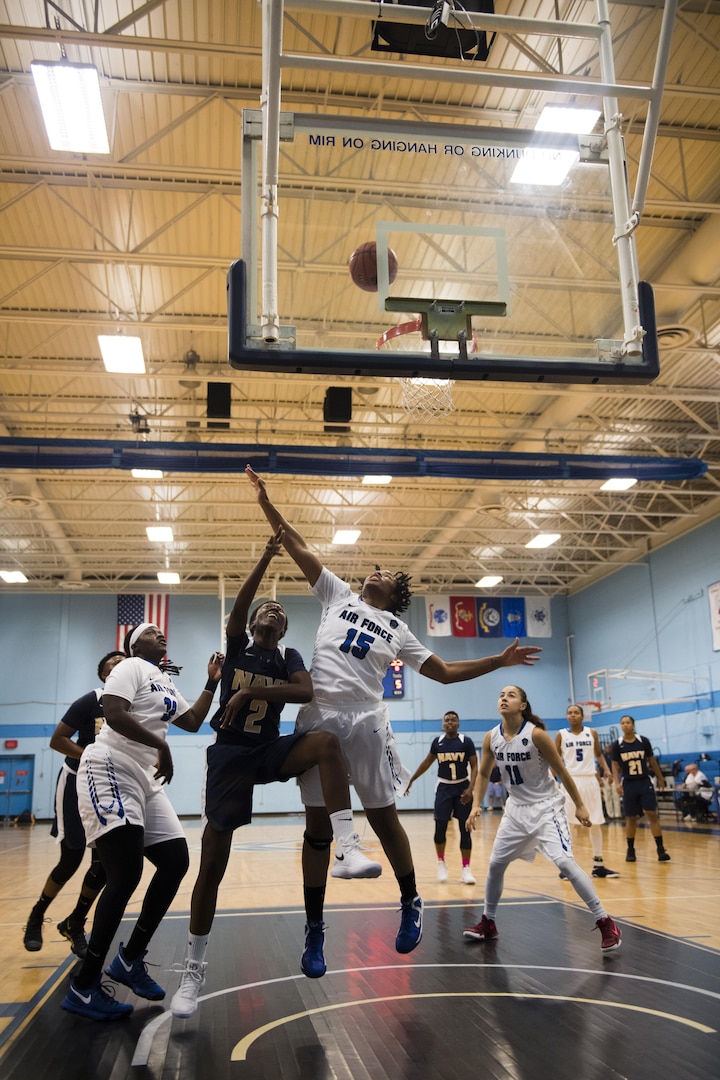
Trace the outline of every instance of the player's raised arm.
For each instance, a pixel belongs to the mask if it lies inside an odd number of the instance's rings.
[[[238,636],[243,633],[246,627],[250,608],[260,583],[271,561],[282,550],[283,531],[281,526],[268,541],[260,558],[243,583],[238,592],[229,616],[227,627],[227,633],[229,637]]]
[[[447,684],[471,680],[504,667],[518,665],[533,666],[543,649],[536,646],[521,646],[517,638],[502,653],[475,660],[446,662],[434,653],[425,661],[420,669],[420,674],[440,683]]]
[[[265,482],[248,464],[245,471],[248,478],[255,490],[258,502],[274,532],[277,533],[278,529],[283,529],[282,543],[287,552],[303,573],[311,586],[315,584],[324,566],[316,555],[310,550],[301,534],[287,522],[280,512],[269,499]]]

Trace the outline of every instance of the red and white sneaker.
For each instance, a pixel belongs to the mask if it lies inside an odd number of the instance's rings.
[[[596,925],[601,932],[602,937],[601,948],[603,952],[614,950],[620,948],[622,937],[620,929],[608,915],[607,917],[597,920]]]
[[[476,925],[467,929],[462,933],[464,937],[470,939],[483,941],[487,941],[498,937],[498,931],[494,920],[488,919],[484,914],[479,923]]]

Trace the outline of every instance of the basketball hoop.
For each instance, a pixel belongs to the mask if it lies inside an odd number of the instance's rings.
[[[455,409],[452,396],[453,379],[439,380],[420,377],[400,379],[402,394],[401,406],[406,412],[410,421],[420,421],[449,414]],[[422,315],[411,320],[392,326],[379,337],[375,348],[395,351],[430,352],[430,342],[422,337]],[[477,352],[477,338],[473,332],[472,340],[468,352]]]
[[[578,701],[577,703],[579,706],[594,709],[599,712],[602,708],[602,703],[598,701]]]

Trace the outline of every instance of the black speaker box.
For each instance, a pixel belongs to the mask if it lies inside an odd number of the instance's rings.
[[[231,417],[231,383],[215,383],[209,382],[207,385],[207,417],[215,419],[227,419]]]
[[[323,408],[323,418],[326,423],[347,424],[352,418],[352,387],[329,387],[326,391]]]
[[[427,39],[424,25],[406,24],[378,20],[373,23],[373,37],[371,49],[375,51],[424,56],[438,56],[446,58],[483,61],[487,59],[495,34],[488,37],[485,32],[471,29],[459,29],[457,23],[451,21],[450,26],[440,25],[431,41]],[[494,14],[494,0],[464,0],[464,6],[470,16],[479,12]],[[415,6],[426,6],[416,0],[397,0],[398,5]],[[467,24],[467,19],[459,8],[458,17],[460,24]],[[434,5],[427,3],[429,19]]]

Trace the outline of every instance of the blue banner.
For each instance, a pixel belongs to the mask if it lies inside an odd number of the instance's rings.
[[[524,598],[503,598],[501,602],[502,604],[502,618],[503,636],[510,638],[521,637],[527,636],[526,629],[525,602]]]
[[[477,619],[478,637],[503,637],[502,601],[496,597],[478,597],[476,601],[477,605]]]

